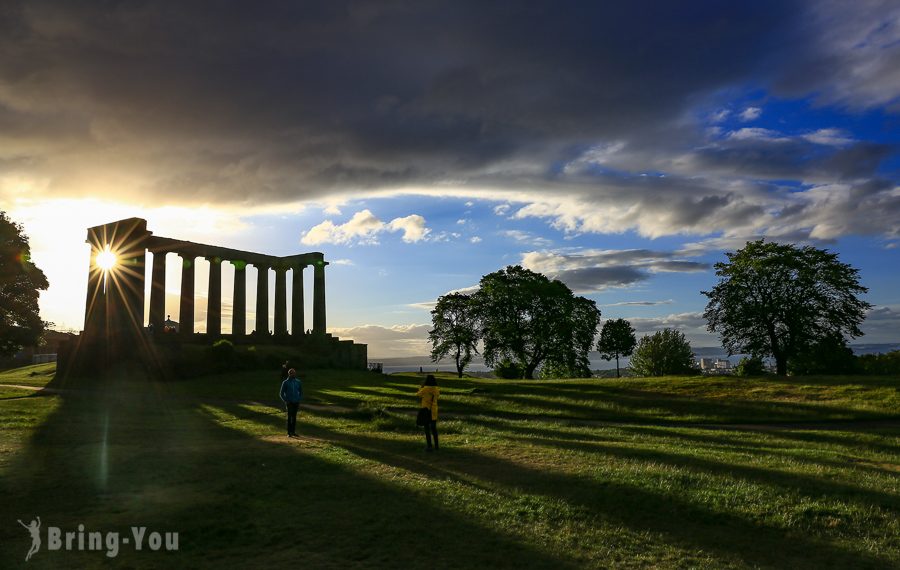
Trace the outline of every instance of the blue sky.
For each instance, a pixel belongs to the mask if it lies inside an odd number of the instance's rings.
[[[875,306],[863,327],[866,342],[897,342],[900,331],[900,6],[889,1],[829,2],[777,1],[606,4],[525,1],[512,4],[339,2],[231,4],[211,15],[201,3],[185,2],[169,10],[149,1],[110,6],[49,1],[12,3],[0,27],[0,207],[27,227],[36,260],[52,282],[41,300],[44,317],[62,327],[80,328],[88,253],[83,241],[86,227],[132,216],[145,217],[156,234],[281,255],[321,250],[332,263],[328,270],[329,330],[369,344],[372,357],[427,353],[428,304],[447,291],[474,286],[482,275],[516,263],[558,278],[598,302],[605,317],[630,317],[642,334],[667,326],[681,327],[698,347],[717,344],[702,323],[703,291],[715,282],[711,265],[752,238],[826,247],[857,268]],[[173,272],[168,284],[172,313],[179,280]],[[205,291],[203,263],[199,264],[197,291]]]

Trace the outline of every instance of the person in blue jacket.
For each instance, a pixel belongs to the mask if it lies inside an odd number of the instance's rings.
[[[286,407],[287,413],[287,431],[289,437],[296,437],[296,419],[300,402],[302,398],[303,389],[301,380],[297,376],[296,370],[292,368],[288,370],[288,377],[281,383],[280,396]]]

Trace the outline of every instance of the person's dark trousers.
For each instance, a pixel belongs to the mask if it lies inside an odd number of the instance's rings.
[[[296,435],[296,419],[299,407],[299,403],[287,403],[287,431],[289,435]]]
[[[439,449],[438,433],[437,428],[437,420],[431,420],[424,426],[427,446],[428,450],[432,448],[432,436],[434,441],[433,448],[435,449]]]

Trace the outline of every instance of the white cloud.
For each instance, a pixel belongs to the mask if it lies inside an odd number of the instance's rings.
[[[420,215],[415,214],[400,218],[396,218],[388,224],[389,231],[403,231],[402,241],[409,243],[413,243],[421,241],[429,234],[431,230],[425,227],[426,222],[424,217]]]
[[[652,306],[668,304],[673,304],[675,300],[671,299],[666,300],[654,301],[630,301],[613,303],[605,304],[599,306],[606,307],[629,306]]]
[[[470,201],[466,201],[464,205],[469,208],[473,206],[474,204],[474,202]]]
[[[478,236],[472,236],[469,241],[474,244],[480,243],[482,240],[482,238]]]
[[[743,111],[739,114],[741,121],[751,121],[757,119],[762,113],[762,109],[758,107],[748,107]]]
[[[511,205],[507,203],[495,206],[493,210],[495,214],[499,216],[503,216],[507,215],[511,208]]]
[[[844,146],[858,142],[843,130],[834,128],[825,128],[803,135],[802,138],[812,143],[829,146]]]
[[[347,339],[368,345],[367,352],[370,360],[380,358],[390,357],[419,356],[429,354],[431,348],[427,338],[428,332],[431,328],[431,324],[410,324],[406,325],[396,325],[388,327],[376,325],[366,325],[338,328],[332,328],[328,331],[342,339]]]
[[[733,140],[757,140],[780,141],[789,140],[781,136],[779,132],[769,129],[757,127],[745,127],[731,132],[729,132],[726,138]]]
[[[422,216],[415,214],[401,218],[397,218],[386,224],[378,219],[370,210],[366,209],[356,213],[346,224],[336,225],[330,220],[326,220],[310,229],[301,239],[302,244],[315,245],[324,243],[345,244],[378,244],[377,234],[387,231],[403,231],[403,242],[412,243],[419,242],[431,232],[425,225],[425,220]]]
[[[610,162],[618,156],[626,147],[626,143],[622,141],[615,142],[593,146],[583,153],[576,159],[565,165],[564,172],[571,174],[577,172],[588,165],[604,165]]]
[[[726,109],[721,109],[711,114],[709,118],[710,122],[714,123],[718,123],[723,121],[727,119],[731,112],[730,110]]]
[[[535,235],[529,232],[518,230],[508,230],[500,232],[499,234],[519,242],[539,247],[548,247],[552,245],[552,241],[548,239]]]
[[[355,265],[353,261],[349,259],[338,259],[328,262],[333,265],[351,266]]]

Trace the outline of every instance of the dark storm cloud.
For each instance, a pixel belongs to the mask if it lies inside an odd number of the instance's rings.
[[[581,293],[600,291],[612,287],[623,287],[651,279],[654,273],[669,272],[695,272],[708,270],[711,265],[704,263],[673,259],[677,254],[669,251],[655,251],[642,249],[630,250],[584,250],[572,252],[530,252],[523,255],[521,264],[527,268],[547,275],[562,281],[575,291]]]
[[[103,193],[158,202],[271,204],[345,194],[455,186],[484,190],[526,206],[518,215],[545,217],[564,230],[596,232],[636,230],[645,235],[747,231],[829,233],[834,224],[816,230],[809,216],[817,209],[784,197],[773,181],[792,180],[802,184],[865,183],[896,150],[827,130],[785,136],[752,127],[709,137],[693,115],[722,101],[723,94],[746,85],[774,85],[784,93],[802,96],[815,91],[821,99],[857,108],[894,104],[900,94],[896,9],[890,3],[864,0],[856,12],[840,3],[787,1],[669,3],[647,0],[624,3],[324,1],[306,2],[109,2],[37,1],[4,3],[0,19],[0,175],[32,177],[53,196]],[[899,199],[885,187],[867,200],[892,210]],[[775,212],[797,211],[792,227],[767,227]],[[851,220],[841,227],[891,233],[890,221],[877,225]],[[591,213],[616,210],[609,218]]]
[[[750,133],[743,138],[739,136],[699,149],[694,156],[696,162],[690,166],[701,171],[768,179],[800,179],[808,181],[841,181],[873,176],[880,164],[894,149],[886,144],[859,143],[847,148],[837,148],[812,142],[802,137],[786,137],[770,132],[754,133],[754,129],[741,129]]]
[[[696,1],[691,7],[647,1],[605,6],[596,4],[421,2],[218,2],[214,10],[205,2],[30,2],[8,5],[3,9],[0,105],[31,133],[45,132],[48,141],[61,134],[79,148],[82,160],[118,158],[126,168],[153,161],[151,190],[179,198],[186,189],[235,201],[252,188],[259,199],[275,201],[329,191],[426,183],[452,176],[476,175],[487,165],[512,158],[548,160],[574,143],[635,133],[672,120],[696,94],[733,82],[760,65],[754,54],[767,51],[798,12],[792,2],[770,2],[748,6]],[[37,150],[31,158],[60,173],[74,166]]]
[[[634,267],[620,266],[618,267],[594,267],[565,270],[556,273],[553,278],[560,280],[577,293],[584,293],[596,291],[611,287],[620,287],[634,284],[649,278],[648,274]]]

